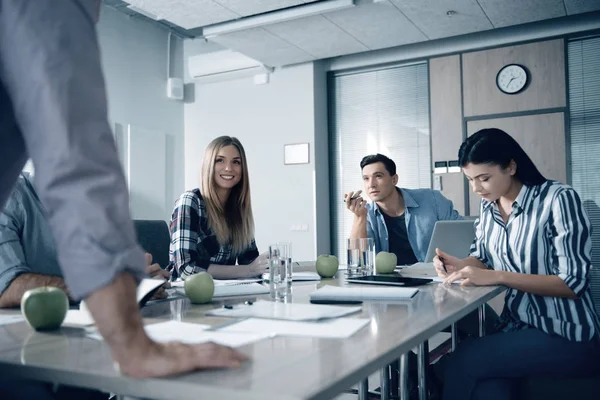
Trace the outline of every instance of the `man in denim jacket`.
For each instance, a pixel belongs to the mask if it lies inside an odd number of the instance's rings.
[[[360,197],[350,200],[360,194],[360,191],[346,194],[346,206],[355,215],[350,238],[358,238],[369,237],[374,239],[376,252],[384,251],[396,254],[399,265],[409,265],[419,262],[424,262],[436,221],[463,219],[453,207],[453,203],[436,190],[428,189],[407,189],[395,187],[398,181],[395,162],[382,154],[365,156],[360,163],[365,191],[371,200],[372,204]]]

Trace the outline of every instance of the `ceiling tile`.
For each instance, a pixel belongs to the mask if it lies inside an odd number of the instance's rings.
[[[526,1],[520,0],[477,0],[490,20],[495,27],[501,27],[514,25],[564,16],[566,15],[564,5],[562,0],[530,0]]]
[[[447,0],[441,5],[439,0],[429,0],[411,1],[391,0],[394,5],[409,19],[430,39],[436,39],[492,29],[493,27],[491,23],[479,5],[476,0]],[[445,13],[450,10],[454,10],[456,14],[449,16]]]
[[[128,0],[129,3],[133,5],[149,12],[157,16],[161,19],[165,19],[186,29],[190,29],[239,18],[241,16],[211,0]]]
[[[308,2],[302,0],[255,0],[251,1],[245,0],[213,0],[217,3],[238,14],[245,16],[255,15],[280,9],[301,5]],[[311,0],[309,2],[313,2],[316,0]]]
[[[259,61],[268,66],[280,66],[315,60],[315,57],[280,38],[262,28],[255,28],[242,31],[217,36],[208,40],[216,43],[244,54]]]
[[[344,10],[327,13],[324,16],[370,49],[378,49],[390,47],[427,40],[427,37],[393,5],[388,1],[367,4],[363,4]]]
[[[369,49],[335,24],[321,15],[316,16],[308,17],[265,26],[265,29],[289,43],[303,50],[309,54],[317,58],[324,58],[364,51]]]
[[[564,0],[568,16],[569,15],[580,13],[596,11],[600,10],[600,0]]]

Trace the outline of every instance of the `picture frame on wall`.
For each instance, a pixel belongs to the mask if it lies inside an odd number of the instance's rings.
[[[309,143],[297,143],[293,144],[284,144],[284,165],[288,165],[307,164],[310,162],[310,154]]]

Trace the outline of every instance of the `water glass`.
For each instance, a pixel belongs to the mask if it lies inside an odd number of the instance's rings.
[[[277,242],[276,245],[282,247],[286,247],[287,245],[288,265],[289,265],[288,272],[288,286],[290,286],[291,288],[292,282],[293,265],[292,260],[292,243],[290,242]]]
[[[270,246],[268,254],[269,258],[269,281],[271,298],[276,300],[286,298],[291,292],[291,258],[289,250],[289,243],[280,242]]]
[[[373,274],[373,270],[375,254],[374,242],[373,238],[360,238],[356,239],[347,239],[347,272],[348,276],[361,276]]]

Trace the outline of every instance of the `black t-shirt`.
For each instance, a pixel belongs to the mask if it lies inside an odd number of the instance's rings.
[[[389,248],[389,252],[396,254],[397,258],[397,265],[412,265],[418,261],[408,239],[405,218],[405,213],[397,217],[391,217],[382,212],[388,232]]]

